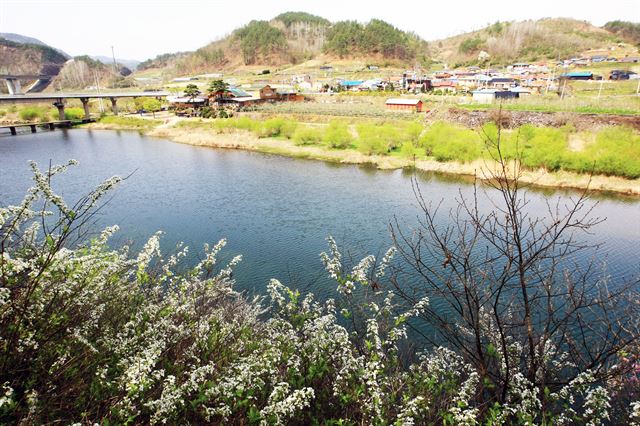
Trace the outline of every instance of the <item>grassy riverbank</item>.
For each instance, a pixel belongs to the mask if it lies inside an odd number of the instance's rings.
[[[422,123],[413,121],[332,120],[324,123],[305,123],[278,117],[262,120],[256,120],[246,117],[218,120],[180,120],[173,123],[122,117],[115,120],[104,120],[88,127],[100,129],[132,129],[144,131],[151,136],[167,138],[176,142],[194,145],[257,151],[294,157],[353,164],[370,164],[382,169],[414,167],[420,170],[484,177],[495,164],[491,157],[495,150],[488,142],[497,138],[497,127],[489,123],[477,131],[445,122],[437,122],[425,127]],[[640,195],[640,133],[626,127],[612,126],[589,132],[576,130],[570,126],[555,128],[526,125],[503,132],[501,136],[502,154],[514,159],[519,151],[524,169],[523,181],[541,186],[583,188],[588,185],[592,189]]]

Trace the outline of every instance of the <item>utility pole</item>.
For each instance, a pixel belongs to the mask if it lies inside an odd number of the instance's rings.
[[[114,46],[111,46],[113,62],[113,70],[115,76],[117,73],[117,67],[114,50]]]
[[[597,99],[598,103],[599,102],[603,86],[604,80],[603,78],[601,81],[600,79],[600,85],[598,94]]]
[[[100,91],[99,82],[96,71],[94,69],[94,76],[96,87],[96,91],[99,96],[101,95]],[[101,114],[105,113],[104,112],[104,110],[103,101],[101,97],[99,97],[99,102]]]

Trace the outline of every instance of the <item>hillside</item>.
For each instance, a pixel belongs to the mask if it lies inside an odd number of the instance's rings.
[[[6,38],[0,36],[0,74],[40,74],[56,76],[49,85],[49,89],[80,89],[90,86],[95,86],[97,80],[103,87],[127,87],[131,85],[130,80],[124,78],[133,72],[127,67],[118,62],[118,69],[115,77],[111,60],[106,64],[89,56],[85,55],[72,58],[61,50],[50,46],[37,39],[17,34],[7,33],[2,33]],[[5,90],[4,84],[0,89]]]
[[[452,66],[485,62],[498,65],[516,61],[535,61],[547,59],[560,59],[578,55],[591,51],[610,51],[618,48],[636,50],[631,46],[618,46],[617,44],[623,41],[619,35],[604,28],[600,28],[583,21],[562,18],[552,19],[547,18],[536,21],[506,22],[498,22],[480,30],[432,42],[435,58]]]
[[[279,66],[287,64],[296,64],[322,56],[328,59],[337,58],[356,58],[384,62],[393,61],[404,64],[412,64],[417,60],[424,60],[427,56],[427,43],[415,35],[401,30],[381,20],[375,19],[365,24],[354,21],[343,21],[332,23],[324,18],[303,12],[288,12],[277,16],[269,21],[252,21],[222,39],[211,43],[193,52],[187,53],[161,55],[153,60],[142,62],[140,69],[157,68],[174,75],[253,65],[268,66]]]
[[[35,38],[14,33],[0,33],[0,38],[3,38],[7,40],[22,44],[26,44],[39,45],[53,48],[55,50],[65,57],[66,59],[70,59],[72,57],[60,49],[58,49],[47,44],[38,39]]]
[[[611,21],[606,23],[603,28],[614,34],[618,36],[622,39],[639,47],[640,47],[640,23],[636,23],[624,21]]]
[[[133,83],[130,78],[125,78],[131,74],[131,70],[119,63],[115,76],[112,64],[105,64],[86,55],[82,56],[78,56],[66,62],[53,82],[52,86],[56,88],[69,89],[85,89],[88,87],[95,87],[97,82],[102,87],[119,88],[132,87]]]
[[[4,38],[0,38],[0,74],[39,74],[56,75],[67,60],[67,57],[55,49],[47,45],[32,43],[22,43],[9,40]]]

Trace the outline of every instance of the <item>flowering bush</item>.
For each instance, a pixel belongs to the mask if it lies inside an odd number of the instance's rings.
[[[97,235],[87,235],[87,226],[103,196],[121,180],[117,176],[106,181],[73,206],[69,205],[51,188],[51,180],[74,162],[42,171],[32,164],[35,185],[19,205],[0,208],[0,423],[195,424],[452,424],[531,424],[546,420],[561,424],[578,423],[599,424],[609,418],[609,392],[587,372],[551,396],[556,404],[542,408],[538,391],[516,373],[505,404],[489,407],[478,404],[481,375],[452,350],[442,347],[410,357],[401,350],[409,322],[430,304],[425,297],[403,312],[391,294],[380,289],[395,251],[391,248],[380,261],[369,255],[351,268],[344,264],[336,242],[329,238],[329,252],[321,255],[327,271],[337,284],[338,298],[320,302],[273,279],[268,286],[268,296],[249,299],[233,289],[232,271],[240,256],[221,266],[217,258],[226,241],[205,247],[201,262],[183,273],[176,273],[189,248],[180,246],[175,255],[164,257],[160,249],[161,232],[152,236],[140,252],[134,255],[127,246],[114,250],[107,243],[118,227],[109,227]],[[628,407],[628,421],[639,421],[640,403]]]

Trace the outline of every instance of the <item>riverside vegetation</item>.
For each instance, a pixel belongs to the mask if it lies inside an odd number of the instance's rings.
[[[221,133],[239,130],[251,132],[258,138],[278,138],[290,140],[300,146],[318,146],[330,150],[354,150],[369,156],[385,156],[424,159],[432,158],[439,162],[452,162],[468,163],[478,160],[491,160],[491,153],[485,149],[487,138],[496,138],[498,127],[493,123],[487,124],[479,131],[444,122],[437,122],[427,126],[415,121],[364,121],[353,124],[344,120],[331,120],[327,123],[306,123],[279,117],[262,120],[255,120],[248,117],[211,120],[181,121],[175,126],[180,129],[201,129]],[[518,157],[524,167],[533,170],[542,168],[550,172],[562,170],[585,174],[589,173],[633,179],[640,178],[640,133],[630,128],[619,126],[610,126],[594,132],[579,132],[570,125],[557,128],[524,125],[519,128],[502,132],[503,153],[507,159],[512,160]]]
[[[116,226],[95,234],[88,228],[103,199],[122,179],[113,176],[71,206],[51,186],[74,161],[42,171],[32,162],[34,185],[19,205],[0,208],[0,422],[28,424],[68,423],[133,424],[386,424],[403,425],[426,424],[464,425],[485,424],[600,424],[604,422],[640,422],[637,310],[637,281],[611,287],[591,270],[564,272],[562,260],[584,247],[573,236],[597,223],[584,210],[584,196],[570,201],[565,213],[550,210],[549,217],[533,220],[523,212],[527,190],[518,185],[518,170],[503,162],[499,143],[491,151],[504,167],[493,182],[505,199],[499,206],[507,217],[494,213],[484,216],[473,210],[473,200],[462,201],[452,228],[437,229],[431,220],[435,212],[416,193],[426,219],[419,239],[408,239],[401,224],[394,225],[394,244],[380,260],[370,255],[352,265],[331,238],[321,259],[336,286],[336,297],[322,302],[271,279],[267,295],[250,298],[234,290],[232,272],[240,257],[220,266],[218,256],[226,241],[205,247],[200,261],[190,269],[182,266],[189,249],[180,245],[169,257],[160,252],[161,233],[154,234],[139,253],[108,245]],[[431,324],[442,338],[438,343],[408,337],[408,331],[421,322]],[[444,263],[441,268],[429,266],[415,251],[419,247]],[[455,307],[445,322],[432,300],[443,300]],[[346,129],[337,123],[331,131],[331,141],[341,141]],[[413,271],[412,287],[398,284],[405,271]],[[504,261],[490,259],[502,252]],[[409,342],[420,351],[407,350]]]

